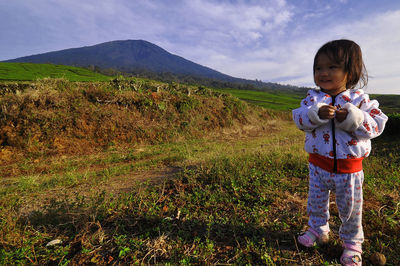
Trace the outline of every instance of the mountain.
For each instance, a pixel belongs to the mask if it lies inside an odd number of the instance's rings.
[[[125,40],[123,41],[113,41],[85,47],[68,49],[40,54],[22,57],[5,61],[6,62],[46,63],[84,67],[92,66],[96,66],[103,69],[110,68],[125,72],[132,72],[142,70],[159,73],[165,72],[177,74],[190,75],[201,77],[213,78],[226,81],[232,81],[236,79],[207,67],[200,65],[168,52],[155,44],[142,40]]]
[[[172,54],[158,46],[147,41],[141,40],[118,40],[85,47],[68,49],[40,54],[22,57],[5,61],[2,62],[37,63],[48,63],[52,64],[85,67],[96,67],[100,69],[113,69],[122,72],[134,74],[138,74],[149,77],[160,74],[164,76],[165,81],[177,79],[183,81],[194,81],[195,83],[219,87],[236,87],[244,89],[248,88],[252,89],[271,90],[299,91],[304,89],[295,86],[252,80],[237,78],[230,76],[188,60],[182,57]]]

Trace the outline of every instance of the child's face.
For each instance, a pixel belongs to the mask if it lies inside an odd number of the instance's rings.
[[[315,67],[314,80],[317,86],[318,86],[325,92],[329,94],[334,96],[341,92],[346,90],[347,74],[344,70],[344,66],[333,61],[325,54],[320,54],[317,58]]]

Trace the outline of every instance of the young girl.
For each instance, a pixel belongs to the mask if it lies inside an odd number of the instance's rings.
[[[316,243],[327,242],[329,229],[329,191],[336,191],[336,203],[342,223],[339,232],[340,237],[344,244],[344,251],[340,259],[342,265],[361,265],[362,244],[364,239],[362,224],[362,206],[363,202],[362,185],[364,177],[362,167],[362,160],[371,153],[371,139],[381,134],[388,118],[382,113],[376,100],[370,100],[368,95],[361,89],[355,88],[358,83],[361,88],[365,86],[368,79],[360,48],[355,42],[348,40],[336,40],[327,43],[321,47],[315,55],[313,69],[314,81],[318,88],[309,90],[306,98],[302,100],[300,108],[293,110],[293,118],[298,128],[306,132],[305,149],[309,154],[309,191],[307,209],[309,217],[309,229],[298,237],[298,242],[308,248]]]

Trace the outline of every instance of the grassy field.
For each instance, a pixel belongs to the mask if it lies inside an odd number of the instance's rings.
[[[106,81],[112,78],[91,71],[87,69],[76,67],[62,65],[44,64],[22,63],[8,63],[0,62],[0,80],[9,81],[32,81],[43,78],[62,78],[66,79],[70,81]]]
[[[269,109],[285,111],[289,111],[299,107],[301,100],[307,95],[299,95],[298,91],[296,94],[292,94],[285,92],[278,92],[280,91],[272,92],[245,90],[233,89],[228,88],[224,89],[218,89],[218,91],[231,94],[236,97],[240,99],[258,106],[261,106]],[[376,99],[380,103],[380,107],[384,112],[388,114],[395,113],[400,113],[400,95],[375,95],[373,94],[369,96],[372,99]]]
[[[377,99],[380,104],[380,106],[385,113],[399,113],[400,115],[400,95],[370,95],[371,99]]]
[[[337,234],[339,219],[334,203],[331,209],[332,235],[328,245],[307,249],[299,247],[295,239],[307,224],[306,205],[308,181],[307,157],[303,149],[304,135],[290,120],[290,113],[274,113],[246,105],[229,96],[206,89],[137,79],[103,84],[88,84],[42,81],[18,94],[9,93],[1,97],[0,106],[3,110],[2,123],[6,121],[7,130],[2,126],[0,206],[0,264],[64,265],[91,264],[108,265],[131,264],[175,264],[330,265],[337,265],[342,249]],[[391,136],[382,136],[375,141],[372,156],[365,161],[364,210],[364,265],[370,265],[372,256],[376,251],[386,255],[388,265],[399,265],[400,215],[400,141]],[[47,244],[55,239],[56,245]],[[170,132],[163,135],[157,132]]]
[[[226,88],[228,89],[221,89],[217,90],[225,93],[229,93],[240,99],[250,103],[270,109],[285,111],[289,111],[298,107],[302,97],[301,97],[287,93],[278,93],[280,92],[273,93],[258,91],[232,89]]]

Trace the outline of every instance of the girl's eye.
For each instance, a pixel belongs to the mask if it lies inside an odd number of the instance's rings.
[[[333,65],[328,68],[333,69],[339,68],[337,67],[339,66],[334,65]]]

